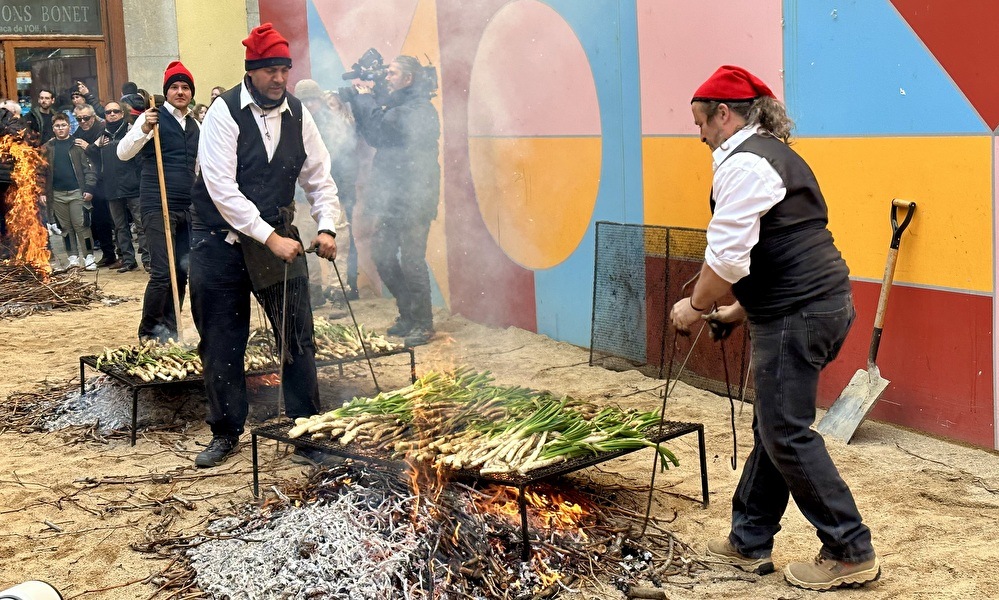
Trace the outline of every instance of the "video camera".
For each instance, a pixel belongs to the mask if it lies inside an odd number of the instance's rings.
[[[342,79],[347,80],[359,79],[363,81],[371,81],[375,83],[375,90],[376,96],[386,91],[385,85],[388,69],[384,62],[382,55],[374,48],[369,48],[351,68],[352,70],[343,74]],[[422,76],[417,77],[413,85],[424,90],[432,96],[436,93],[438,86],[437,68],[433,65],[423,66]]]
[[[374,48],[369,48],[358,61],[353,64],[350,71],[343,74],[342,77],[345,80],[359,79],[363,81],[384,82],[387,75],[388,69],[384,64],[382,55]]]

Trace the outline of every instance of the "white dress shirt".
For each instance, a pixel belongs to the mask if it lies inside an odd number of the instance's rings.
[[[202,175],[208,192],[221,215],[235,230],[264,244],[274,229],[261,218],[258,208],[240,191],[236,180],[237,168],[237,144],[239,129],[224,100],[212,103],[203,120],[198,152]],[[311,206],[311,214],[318,224],[318,229],[334,231],[341,213],[336,184],[330,174],[330,156],[311,114],[303,105],[302,134],[306,157],[297,181],[305,192]],[[249,107],[255,117],[267,154],[268,160],[272,159],[281,135],[281,113],[290,109],[286,100],[278,107],[265,111],[256,104],[243,82],[240,86],[240,108]],[[230,235],[226,241],[235,242],[235,235]]]
[[[155,132],[151,131],[147,134],[142,131],[142,127],[146,121],[146,115],[143,111],[136,119],[132,127],[118,145],[116,152],[120,160],[126,161],[136,156],[148,141],[153,138]],[[190,111],[187,108],[179,109],[169,104],[169,112],[178,122],[182,129],[186,131],[186,117]]]
[[[749,126],[737,132],[712,153],[713,161],[713,190],[715,209],[707,229],[707,248],[705,252],[705,261],[712,270],[724,280],[734,284],[750,273],[750,252],[759,240],[761,218],[786,195],[786,188],[782,179],[766,158],[747,152],[732,153],[736,148],[757,131],[755,127]],[[762,130],[758,131],[764,135],[769,135]]]

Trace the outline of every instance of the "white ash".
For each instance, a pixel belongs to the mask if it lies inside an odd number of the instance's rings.
[[[213,524],[211,530],[221,539],[212,539],[188,551],[199,588],[213,596],[234,600],[263,598],[294,599],[328,598],[350,600],[413,597],[419,592],[408,589],[423,537],[409,519],[411,499],[389,496],[384,493],[356,485],[328,502],[287,509],[276,514],[267,523],[232,530],[233,520]]]
[[[113,431],[131,428],[132,390],[103,375],[89,379],[86,386],[87,392],[81,395],[78,387],[67,392],[62,402],[53,408],[53,412],[43,425],[48,432],[74,426],[95,426],[103,435]],[[200,421],[203,417],[204,393],[198,390],[174,391],[168,395],[154,388],[140,390],[139,395],[137,419],[138,426],[159,425],[169,424],[180,418],[190,421]],[[195,415],[187,414],[197,411]]]

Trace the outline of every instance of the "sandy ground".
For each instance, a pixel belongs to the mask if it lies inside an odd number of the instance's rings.
[[[205,423],[193,419],[184,427],[167,432],[141,432],[135,448],[119,438],[107,444],[79,440],[67,432],[30,433],[8,430],[0,434],[0,590],[28,579],[44,579],[62,590],[64,597],[147,598],[156,590],[150,585],[129,584],[161,570],[166,564],[129,548],[161,530],[198,532],[206,520],[236,504],[252,501],[250,450],[247,437],[238,456],[216,470],[196,472],[191,461],[210,437]],[[995,544],[999,505],[999,455],[940,441],[880,423],[865,423],[850,446],[831,441],[829,448],[874,534],[884,570],[882,580],[864,589],[835,592],[836,597],[874,599],[903,598],[999,598],[999,548]],[[518,329],[492,329],[441,313],[437,314],[438,334],[433,343],[417,350],[418,370],[463,364],[492,371],[501,383],[517,384],[604,402],[658,410],[658,382],[633,371],[617,372],[587,366],[588,351]],[[43,381],[62,382],[78,378],[78,356],[134,341],[146,275],[140,271],[122,275],[101,270],[96,275],[106,293],[131,297],[133,301],[72,312],[49,312],[0,323],[0,402],[13,392],[35,390]],[[711,503],[707,509],[685,497],[700,497],[696,436],[685,436],[669,443],[683,464],[657,479],[656,510],[662,514],[679,513],[673,526],[679,538],[700,550],[708,539],[727,534],[731,496],[739,474],[729,467],[731,441],[728,400],[680,384],[669,403],[668,419],[705,423]],[[780,573],[735,580],[722,569],[718,577],[691,589],[667,587],[669,598],[811,598],[819,595],[786,586]],[[789,561],[812,559],[819,547],[814,531],[792,505],[776,542],[774,560],[779,570]],[[647,486],[651,458],[645,452],[592,468],[593,478],[609,477]],[[261,453],[262,488],[304,473],[271,443]],[[354,305],[362,323],[383,331],[394,317],[390,301],[362,299]],[[383,359],[375,368],[384,388],[408,384],[408,358]],[[368,386],[365,370],[349,368],[343,380],[332,367],[324,377],[327,401],[340,389]],[[738,420],[740,459],[749,452],[751,411],[747,409]],[[579,598],[621,598],[617,591],[592,589],[580,593]],[[184,320],[188,342],[197,338],[185,308]],[[176,495],[194,504],[191,510],[171,498]]]

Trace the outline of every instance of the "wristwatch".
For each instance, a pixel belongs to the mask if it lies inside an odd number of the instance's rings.
[[[317,234],[327,234],[331,236],[335,239],[336,235],[334,231],[326,229],[318,230]]]

